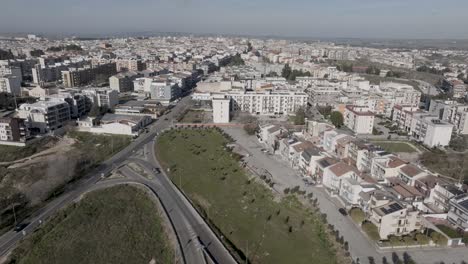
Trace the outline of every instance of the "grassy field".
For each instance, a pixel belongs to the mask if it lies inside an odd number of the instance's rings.
[[[214,129],[187,130],[173,130],[162,135],[158,142],[156,150],[158,157],[164,168],[169,169],[172,180],[184,190],[202,213],[224,236],[224,241],[234,249],[242,260],[246,255],[251,263],[303,263],[328,264],[337,262],[334,250],[331,243],[327,238],[325,227],[317,214],[305,209],[295,197],[288,197],[279,201],[275,200],[270,190],[250,179],[239,165],[239,157],[228,150],[225,146],[227,141],[220,132]]]
[[[362,223],[362,228],[369,237],[371,239],[375,241],[376,241],[380,240],[380,236],[377,228],[372,222],[366,221]]]
[[[8,162],[28,157],[32,155],[42,151],[46,149],[57,141],[57,139],[52,137],[45,137],[31,144],[23,147],[0,145],[0,162]]]
[[[65,209],[45,224],[42,228],[20,244],[14,251],[11,258],[11,263],[25,264],[29,263],[33,264],[48,263],[46,264],[63,263],[71,264],[78,263],[115,263],[130,264],[148,263],[153,259],[158,263],[173,263],[173,250],[170,244],[156,205],[143,190],[128,186],[116,186],[111,188],[90,193],[78,203]]]
[[[390,152],[395,153],[402,152],[409,153],[413,153],[417,151],[413,146],[407,143],[401,142],[384,142],[374,141],[373,143],[381,147],[387,151]]]
[[[359,208],[352,208],[349,213],[351,217],[355,223],[360,224],[366,219],[365,213]]]

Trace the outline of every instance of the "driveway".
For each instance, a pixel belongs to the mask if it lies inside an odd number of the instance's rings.
[[[337,210],[341,205],[337,199],[332,198],[325,193],[323,188],[312,186],[306,186],[301,177],[284,161],[279,156],[266,154],[260,150],[264,147],[260,144],[255,136],[249,136],[240,128],[224,128],[225,132],[231,135],[236,141],[250,156],[244,159],[249,166],[259,171],[265,170],[270,173],[275,184],[274,189],[282,194],[284,189],[299,186],[303,190],[313,193],[318,200],[321,213],[327,214],[328,223],[332,224],[350,245],[350,252],[353,259],[359,258],[360,263],[369,263],[368,257],[371,256],[375,259],[376,263],[381,263],[382,257],[386,257],[389,263],[391,262],[392,251],[380,251],[366,237],[349,217],[342,216]],[[418,264],[428,264],[440,262],[442,260],[446,263],[459,263],[463,260],[468,260],[468,250],[465,248],[459,248],[437,249],[432,248],[428,249],[412,249],[406,250]],[[405,250],[395,250],[402,260],[402,255]]]

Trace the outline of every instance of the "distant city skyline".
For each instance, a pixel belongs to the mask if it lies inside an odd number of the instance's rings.
[[[468,17],[465,12],[468,8],[468,1],[458,0],[435,1],[435,0],[340,0],[317,1],[293,0],[288,1],[268,0],[235,1],[231,0],[218,1],[212,0],[136,0],[132,1],[112,0],[43,0],[39,1],[25,0],[6,0],[0,5],[4,11],[0,17],[0,33],[23,32],[57,34],[113,34],[123,32],[179,32],[201,34],[269,35],[289,37],[350,38],[468,39]]]

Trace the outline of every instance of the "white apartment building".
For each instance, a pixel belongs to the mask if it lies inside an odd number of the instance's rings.
[[[306,107],[308,99],[308,95],[302,92],[286,91],[232,91],[234,90],[223,93],[226,97],[231,99],[231,109],[234,111],[248,112],[252,114],[263,115],[285,115],[294,113],[301,108]]]
[[[350,129],[357,134],[372,134],[374,124],[374,120],[375,114],[370,111],[368,107],[362,106],[347,105],[345,108],[344,117],[344,125]]]
[[[212,99],[213,117],[213,122],[216,123],[229,123],[230,119],[230,99],[220,98],[214,98]]]
[[[18,116],[26,121],[26,126],[32,131],[40,133],[46,133],[51,132],[64,126],[71,118],[69,103],[64,102],[44,101],[40,101],[32,104],[23,104],[19,106],[18,112]]]
[[[459,228],[464,231],[468,231],[468,195],[466,194],[461,194],[451,199],[449,203],[450,203],[450,209],[448,213],[448,218],[447,216],[448,221],[456,227]]]
[[[431,188],[430,194],[428,198],[425,203],[432,205],[431,208],[435,208],[443,212],[448,212],[450,208],[450,200],[455,197],[463,194],[463,191],[451,184],[444,184],[438,183],[432,190]]]
[[[421,142],[429,147],[448,146],[452,135],[453,125],[440,120],[437,116],[420,113],[422,114],[413,114],[411,123],[410,134],[414,139]]]
[[[114,109],[115,105],[117,105],[119,102],[118,92],[109,88],[90,88],[82,90],[82,94],[86,95],[93,103],[100,107],[107,107],[110,109]]]
[[[152,122],[151,116],[143,115],[139,116],[131,115],[109,114],[105,114],[97,125],[94,119],[90,118],[83,119],[78,121],[78,130],[83,131],[99,134],[112,134],[132,136],[138,136],[141,130]]]
[[[456,101],[431,100],[429,110],[430,113],[438,116],[439,119],[446,121],[454,125],[454,131],[460,134],[468,134],[468,105],[459,103]]]
[[[5,117],[0,119],[0,144],[6,144],[10,142],[18,142],[25,143],[28,137],[29,137],[29,133],[24,123],[24,120],[17,118],[13,118]]]
[[[442,146],[446,146],[449,144],[454,126],[446,121],[440,120],[439,116],[418,110],[412,111],[415,108],[407,107],[403,107],[398,105],[393,108],[392,120],[398,124],[399,128],[403,130],[416,140],[430,147]]]
[[[377,226],[380,238],[384,240],[390,238],[388,237],[392,235],[396,236],[400,236],[408,234],[416,230],[420,230],[422,226],[421,223],[421,217],[420,212],[411,208],[407,208],[400,204],[396,202],[391,202],[384,205],[372,208],[370,211],[370,215],[369,220]]]
[[[21,82],[20,77],[15,76],[11,75],[3,75],[5,76],[0,76],[0,92],[2,92],[17,95],[17,96],[21,95]]]

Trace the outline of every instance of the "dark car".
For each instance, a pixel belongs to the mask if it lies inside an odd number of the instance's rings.
[[[162,171],[158,168],[153,168],[153,171],[158,174],[162,173],[160,172]]]
[[[339,208],[339,212],[344,216],[347,216],[348,214],[346,210],[347,209],[341,208]]]
[[[15,232],[19,232],[21,231],[28,226],[28,223],[21,223],[17,225],[16,225],[14,229]]]
[[[163,119],[166,121],[169,119],[166,117]]]

